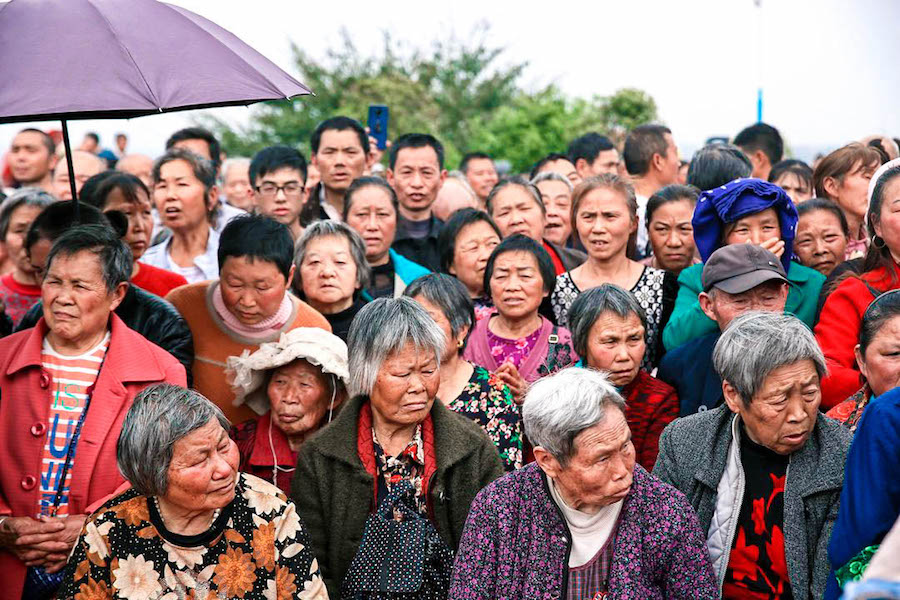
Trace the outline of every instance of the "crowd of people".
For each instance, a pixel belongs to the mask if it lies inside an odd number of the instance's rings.
[[[763,122],[748,126],[729,143],[711,143],[683,161],[671,130],[661,125],[640,125],[618,141],[592,131],[537,161],[529,173],[499,173],[493,156],[473,150],[449,173],[441,141],[429,133],[404,133],[381,151],[360,122],[338,115],[322,122],[309,139],[310,157],[285,144],[263,148],[252,157],[226,157],[212,132],[196,127],[176,131],[157,158],[128,153],[125,135],[105,153],[92,133],[73,154],[71,175],[47,132],[27,127],[16,136],[6,156],[8,182],[0,208],[0,565],[9,599],[101,600],[398,598],[453,599],[759,599],[900,597],[900,559],[900,164],[898,140],[875,135],[849,143],[809,164],[785,157],[780,132]]]

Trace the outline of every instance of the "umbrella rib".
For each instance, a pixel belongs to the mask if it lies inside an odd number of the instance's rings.
[[[152,101],[158,109],[162,110],[161,103],[153,91],[150,85],[133,56],[126,46],[121,41],[115,29],[103,13],[94,4],[92,0],[88,0],[88,3],[101,18],[114,37],[116,41],[128,57],[145,86]]]

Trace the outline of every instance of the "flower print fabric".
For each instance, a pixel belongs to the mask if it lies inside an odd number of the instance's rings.
[[[491,354],[498,365],[506,362],[510,362],[518,369],[528,356],[538,340],[542,329],[539,327],[535,331],[524,338],[513,340],[501,337],[495,334],[488,328],[487,333],[488,342]]]
[[[189,538],[167,532],[156,511],[150,508],[147,497],[131,489],[110,500],[88,520],[70,559],[58,598],[68,600],[162,600],[239,598],[249,600],[327,600],[327,594],[307,537],[293,504],[272,484],[242,472],[237,482],[235,498],[222,512],[208,532]],[[187,539],[208,539],[206,543],[190,544]]]
[[[421,423],[416,428],[412,439],[398,456],[391,456],[385,453],[377,438],[374,428],[372,429],[373,449],[379,474],[378,483],[379,489],[378,498],[385,498],[391,491],[393,486],[403,481],[410,482],[410,493],[414,496],[412,503],[421,515],[427,516],[427,500],[423,492],[425,464],[425,453]]]
[[[505,470],[509,471],[521,468],[523,461],[523,429],[520,410],[514,401],[510,389],[494,375],[482,367],[475,365],[473,373],[461,394],[447,405],[449,409],[470,419],[479,425],[485,432],[497,448],[504,465]]]

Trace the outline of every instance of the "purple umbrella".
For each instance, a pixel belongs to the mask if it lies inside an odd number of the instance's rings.
[[[0,123],[61,119],[72,194],[76,197],[67,119],[127,118],[172,111],[232,105],[246,105],[266,100],[287,99],[313,92],[235,36],[209,20],[182,8],[153,0],[13,0],[0,6],[0,61],[4,64],[0,89]]]

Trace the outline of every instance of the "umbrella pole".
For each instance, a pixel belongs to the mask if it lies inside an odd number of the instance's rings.
[[[72,156],[71,147],[66,119],[62,119],[62,129],[66,160],[69,177],[69,183],[73,201],[75,201],[74,210],[76,221],[79,216],[79,212],[77,198],[76,184]]]

